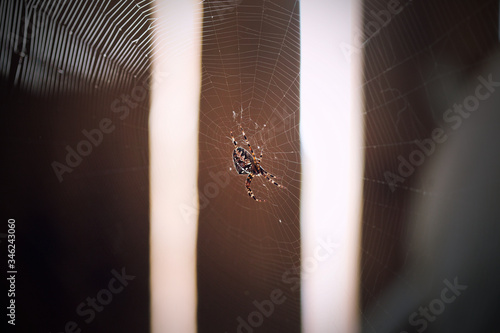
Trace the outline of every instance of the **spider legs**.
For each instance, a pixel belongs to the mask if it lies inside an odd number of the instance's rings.
[[[250,187],[250,184],[253,178],[253,175],[249,173],[246,182],[246,186],[248,194],[248,195],[256,201],[259,202],[265,202],[265,200],[257,199],[253,193],[253,192]]]
[[[252,181],[254,177],[262,175],[270,182],[280,188],[286,188],[285,186],[281,185],[272,179],[277,179],[277,177],[265,171],[260,165],[263,154],[262,149],[259,156],[258,158],[257,158],[241,125],[239,126],[245,142],[248,147],[248,151],[241,147],[238,147],[238,143],[235,139],[232,131],[230,132],[232,141],[236,148],[233,152],[233,160],[236,170],[240,174],[248,174],[245,182],[248,195],[257,202],[265,202],[266,200],[256,198],[250,187]],[[253,157],[250,157],[250,152]]]
[[[251,146],[243,129],[241,125],[239,126],[245,141],[246,142],[251,153],[255,162],[257,163],[258,160],[257,159]],[[262,153],[261,156],[262,158]]]
[[[231,136],[233,144],[237,147],[237,142],[234,137],[233,134],[232,130],[231,132]]]
[[[286,187],[280,184],[279,184],[272,179],[270,178],[277,178],[277,177],[269,173],[263,169],[261,167],[261,172],[264,177],[269,181],[275,185],[280,188],[286,189]]]

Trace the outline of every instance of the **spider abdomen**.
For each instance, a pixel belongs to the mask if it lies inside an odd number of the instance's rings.
[[[235,167],[236,171],[240,174],[253,174],[255,175],[259,173],[257,167],[253,161],[253,158],[250,152],[241,147],[237,147],[233,152],[233,160]]]
[[[260,165],[263,154],[261,153],[259,157],[256,157],[244,131],[240,125],[240,128],[245,142],[248,146],[249,151],[241,147],[239,147],[237,142],[234,138],[232,131],[231,132],[231,138],[234,145],[236,147],[233,151],[233,163],[238,174],[248,174],[245,184],[248,195],[256,201],[259,202],[265,202],[265,200],[256,198],[250,186],[253,178],[256,176],[262,176],[275,185],[280,188],[286,188],[270,178],[277,178],[263,169]]]

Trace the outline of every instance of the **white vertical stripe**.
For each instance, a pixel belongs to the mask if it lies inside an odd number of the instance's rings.
[[[197,182],[199,98],[201,79],[201,5],[195,1],[158,1],[158,10],[157,17],[166,33],[157,35],[155,49],[162,51],[155,54],[151,113],[150,117],[151,181],[151,301],[152,333],[196,332],[196,259],[197,207],[195,190]],[[195,213],[182,216],[180,208],[188,203]]]
[[[301,210],[302,252],[302,315],[304,332],[356,332],[358,328],[358,259],[359,255],[362,164],[362,140],[359,84],[357,79],[360,75],[360,52],[352,54],[349,58],[342,52],[340,45],[352,45],[351,26],[359,14],[358,1],[346,1],[308,0],[301,3],[301,131],[303,174]]]

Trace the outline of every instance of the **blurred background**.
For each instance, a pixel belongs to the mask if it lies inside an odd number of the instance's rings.
[[[16,328],[4,321],[7,328],[21,332],[321,332],[492,332],[499,306],[497,229],[498,161],[496,151],[500,78],[498,66],[499,14],[498,1],[296,1],[292,0],[118,1],[75,2],[7,0],[0,4],[0,86],[4,159],[4,226],[0,231],[5,277],[7,273],[8,218],[15,219],[16,269]],[[255,196],[267,202],[256,202],[247,196],[245,177],[235,173],[231,132],[240,146],[247,148],[240,125],[265,169],[287,188],[278,188],[262,177],[255,177],[251,185]],[[4,310],[11,298],[3,296]]]

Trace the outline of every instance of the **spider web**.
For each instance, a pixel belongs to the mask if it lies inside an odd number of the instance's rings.
[[[357,27],[363,36],[364,68],[363,88],[365,100],[364,120],[365,124],[365,144],[363,148],[366,156],[363,202],[363,229],[361,273],[361,315],[367,332],[379,332],[377,324],[364,315],[369,307],[385,316],[378,319],[390,322],[400,319],[408,326],[408,317],[419,308],[400,309],[409,313],[400,313],[403,317],[397,318],[395,309],[385,308],[377,299],[393,282],[398,281],[410,290],[414,287],[412,277],[402,274],[401,269],[408,262],[408,250],[413,230],[408,225],[408,220],[424,221],[426,217],[410,203],[430,197],[437,201],[442,200],[443,196],[430,190],[435,179],[425,172],[442,148],[438,146],[433,156],[427,157],[423,164],[415,168],[415,172],[392,186],[385,173],[390,172],[398,175],[399,155],[407,159],[417,147],[416,141],[432,137],[432,130],[438,127],[447,128],[443,123],[443,113],[455,103],[460,103],[472,91],[462,91],[459,83],[470,79],[470,75],[490,59],[486,56],[497,41],[497,1],[472,2],[430,1],[399,1],[401,11],[392,15],[380,29],[368,31],[368,23],[380,23],[374,14],[382,10],[388,11],[388,1],[365,1],[363,8],[365,27]],[[416,332],[419,326],[407,328],[408,332]],[[400,304],[408,304],[408,300],[401,299]],[[451,132],[445,132],[451,137],[456,134]],[[434,324],[429,321],[429,329]]]
[[[299,122],[299,1],[204,1],[202,88],[200,104],[200,144],[199,163],[200,222],[198,247],[199,311],[199,331],[210,331],[209,326],[228,332],[237,330],[237,316],[244,318],[254,310],[253,301],[268,299],[270,292],[277,288],[283,289],[288,301],[276,308],[274,314],[258,330],[272,332],[280,330],[295,331],[300,330],[300,292],[283,283],[283,274],[300,266],[300,232],[299,219],[300,163]],[[255,196],[267,202],[256,202],[249,197],[245,185],[246,175],[237,175],[232,158],[234,147],[230,136],[231,130],[239,146],[248,149],[238,126],[243,128],[257,158],[262,153],[261,166],[276,177],[275,181],[287,188],[279,188],[263,177],[254,177],[251,187]],[[220,173],[227,180],[227,184],[213,200],[205,187],[215,181],[206,174]],[[219,311],[210,311],[214,299],[222,300]],[[230,290],[217,290],[220,285],[234,285]]]
[[[284,198],[293,197],[299,186],[300,175],[297,171],[300,158],[300,150],[298,143],[299,124],[298,119],[299,102],[298,89],[299,79],[297,63],[293,63],[289,60],[298,57],[297,51],[299,27],[297,2],[294,11],[283,7],[276,3],[268,1],[258,4],[239,1],[229,2],[205,1],[205,8],[207,17],[204,24],[205,34],[204,49],[209,55],[204,58],[201,69],[205,75],[202,84],[202,105],[207,105],[208,109],[202,116],[201,123],[208,122],[214,133],[213,137],[202,136],[201,143],[200,164],[205,164],[204,157],[210,155],[214,158],[216,167],[236,175],[232,158],[233,146],[230,135],[231,130],[239,146],[247,148],[239,127],[242,126],[257,157],[263,152],[262,166],[269,172],[278,177],[277,182],[288,188],[284,190],[279,189],[265,179],[254,178],[252,185],[255,196],[266,200],[268,204],[256,204],[250,200],[238,200],[237,205],[241,208],[272,215],[277,223],[286,224],[297,219],[296,215],[290,214],[288,207],[278,207],[274,202]],[[238,197],[248,197],[243,176],[231,177],[231,186],[241,187]],[[232,29],[223,29],[224,23]]]
[[[200,124],[205,130],[200,132],[200,228],[209,228],[214,233],[199,239],[212,244],[219,241],[227,247],[216,253],[209,253],[203,242],[199,245],[200,273],[204,266],[215,274],[214,265],[233,264],[257,282],[243,286],[234,286],[239,277],[236,268],[224,267],[220,273],[229,276],[224,285],[231,286],[223,309],[215,315],[224,317],[223,329],[234,331],[237,325],[236,316],[244,316],[252,310],[252,301],[267,299],[272,290],[283,285],[282,273],[300,266],[299,188],[300,184],[299,105],[299,1],[235,1],[204,1],[204,50]],[[54,119],[65,119],[67,123],[54,125],[63,129],[45,143],[52,153],[41,158],[45,166],[64,157],[64,145],[76,146],[81,138],[81,129],[96,126],[94,121],[110,116],[109,105],[117,98],[139,85],[147,87],[151,74],[151,57],[164,50],[155,48],[154,36],[168,36],[172,26],[159,24],[154,16],[158,14],[155,1],[115,1],[75,2],[54,0],[50,1],[2,1],[0,73],[10,92],[19,92],[46,100],[58,100],[69,95],[65,116],[54,110]],[[148,103],[144,100],[138,108],[143,112],[134,112],[123,122],[114,117],[118,129],[133,129],[141,134],[136,137],[116,136],[103,144],[134,150],[134,164],[121,165],[120,156],[110,164],[100,161],[98,149],[86,160],[95,167],[88,170],[81,166],[63,180],[63,187],[74,180],[86,183],[81,187],[90,187],[93,183],[97,192],[100,176],[108,180],[116,175],[132,173],[132,179],[147,182],[144,178],[149,162],[144,137],[148,129],[144,115]],[[240,124],[244,129],[257,155],[263,152],[262,166],[287,188],[278,188],[262,177],[256,177],[251,184],[254,194],[267,202],[259,204],[247,196],[245,178],[236,174],[232,159],[231,130],[242,146]],[[300,290],[291,291],[288,284],[286,294],[288,301],[277,309],[270,323],[261,330],[277,331],[290,325],[290,332],[300,330]],[[211,172],[220,173],[230,181],[221,187],[217,196],[211,196],[204,187],[214,179],[204,179]],[[82,290],[80,295],[59,300],[57,307],[66,309],[62,316],[69,318],[75,315],[67,305],[86,295]],[[223,253],[234,251],[239,244],[239,260],[224,260]],[[220,210],[219,202],[229,202],[233,209],[225,211],[235,215],[230,217]],[[49,184],[57,180],[51,169],[44,179]],[[181,55],[190,45],[185,45],[173,51]],[[58,327],[62,324],[56,318],[49,328]],[[84,97],[76,103],[70,97],[75,95]],[[68,186],[67,192],[73,194],[75,186]],[[199,329],[214,329],[201,323]],[[232,306],[236,300],[241,300],[241,306]],[[87,231],[83,225],[75,224],[77,228]],[[210,201],[205,207],[203,196]],[[49,112],[44,118],[52,119]]]
[[[19,331],[61,331],[74,321],[82,331],[109,331],[109,326],[118,331],[146,331],[149,327],[148,308],[149,234],[148,123],[148,89],[144,88],[129,113],[121,119],[109,109],[111,104],[123,95],[130,95],[135,86],[147,87],[150,75],[151,41],[154,21],[151,1],[26,1],[9,0],[0,2],[0,82],[2,98],[2,131],[8,139],[4,147],[8,159],[13,161],[5,172],[5,181],[15,199],[5,205],[19,220],[16,230],[20,245],[17,254],[18,264],[23,270],[18,281],[24,286],[16,291],[20,319],[28,312],[31,320],[15,322]],[[112,269],[120,271],[122,267],[133,274],[145,274],[122,295],[121,306],[109,307],[108,315],[85,321],[75,311],[75,306],[108,283]],[[66,147],[77,148],[80,143],[84,156],[74,164],[71,171],[58,175],[50,165],[54,162],[65,163]],[[82,130],[95,130],[103,120],[112,125],[113,135],[93,137],[93,148],[82,134]],[[128,308],[133,309],[134,315],[128,315]]]
[[[213,230],[212,234],[202,238],[202,269],[210,269],[231,288],[220,300],[228,307],[240,298],[243,305],[220,311],[220,316],[228,316],[220,330],[234,331],[237,324],[235,317],[250,313],[253,299],[266,299],[273,288],[283,287],[282,273],[299,264],[300,242],[299,208],[300,168],[299,120],[299,1],[202,0],[204,8],[203,71],[200,124],[200,183],[200,227]],[[456,95],[448,89],[482,59],[479,55],[489,51],[491,40],[497,40],[497,2],[401,1],[402,11],[394,16],[377,32],[367,32],[362,26],[366,69],[362,88],[365,92],[366,166],[364,181],[363,236],[361,273],[363,302],[361,314],[394,278],[406,279],[398,273],[407,255],[402,246],[409,232],[403,220],[418,213],[408,206],[410,194],[419,197],[429,196],[426,180],[417,181],[414,175],[391,191],[384,176],[384,171],[397,171],[398,155],[407,156],[414,148],[414,141],[427,138],[445,109],[456,102]],[[147,47],[156,34],[168,35],[169,30],[156,24],[154,1],[102,1],[89,3],[62,1],[2,1],[0,69],[3,84],[8,81],[18,90],[45,97],[74,92],[92,93],[98,98],[132,86],[150,75],[150,57],[159,50]],[[251,184],[254,194],[267,202],[259,204],[247,196],[244,177],[236,174],[232,159],[231,130],[240,145],[244,147],[239,128],[241,124],[256,154],[263,153],[262,164],[286,189],[279,189],[262,177],[256,177]],[[141,151],[139,167],[102,166],[102,175],[147,169],[147,152]],[[363,9],[366,23],[376,20],[371,13],[388,9],[388,1],[365,1]],[[284,303],[283,311],[293,328],[300,327],[300,314],[296,304]],[[253,270],[245,270],[243,264],[228,260],[229,267],[223,265],[228,252],[235,249]],[[207,184],[215,182],[209,172],[221,173],[222,183],[216,196],[205,190]],[[238,286],[238,270],[256,280],[256,289]],[[142,120],[130,117],[125,125],[148,131]],[[279,331],[278,319],[270,325],[261,326],[260,330]],[[219,209],[224,201],[231,206],[231,217]],[[298,298],[299,291],[289,292],[286,296]],[[216,246],[219,240],[223,240],[225,249]],[[412,73],[402,80],[400,72]],[[219,252],[208,253],[210,245]],[[75,172],[74,178],[84,177]]]

